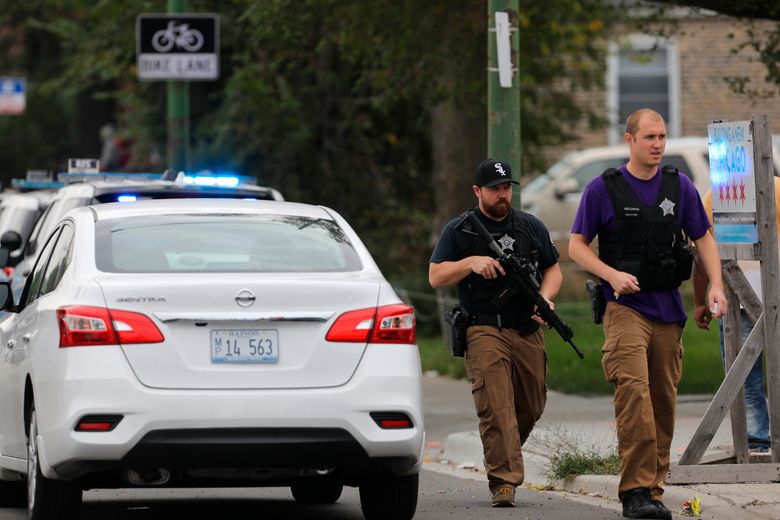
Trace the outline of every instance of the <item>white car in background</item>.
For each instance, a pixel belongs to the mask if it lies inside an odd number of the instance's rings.
[[[22,193],[4,193],[0,206],[0,244],[9,249],[10,253],[8,264],[12,267],[21,260],[23,249],[37,219],[46,208],[54,193],[49,190],[41,190]]]
[[[34,519],[79,511],[82,489],[124,487],[290,486],[295,499],[308,504],[336,502],[344,485],[359,487],[362,510],[366,519],[411,519],[415,512],[424,439],[420,366],[413,309],[398,298],[351,227],[332,209],[288,202],[184,199],[104,204],[71,210],[46,239],[17,306],[13,305],[8,282],[0,282],[0,303],[13,314],[0,324],[0,418],[0,498],[12,499],[26,480],[28,510]]]
[[[84,206],[116,202],[130,202],[155,199],[204,198],[220,198],[262,200],[285,200],[280,192],[272,188],[253,185],[233,184],[210,184],[188,183],[183,178],[175,180],[149,179],[146,174],[122,173],[117,174],[104,172],[96,174],[65,174],[67,185],[56,191],[52,196],[45,210],[36,221],[23,250],[18,257],[11,256],[15,266],[12,282],[13,293],[17,301],[40,251],[41,241],[48,237],[54,227],[70,209]],[[240,179],[234,177],[236,184]]]

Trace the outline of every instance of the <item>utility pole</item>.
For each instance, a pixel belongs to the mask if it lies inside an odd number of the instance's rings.
[[[511,166],[513,179],[519,182],[521,169],[520,102],[518,8],[518,0],[489,0],[488,7],[488,154],[491,158],[508,162]],[[520,208],[520,189],[514,189],[513,205]]]
[[[177,172],[187,170],[189,161],[190,133],[189,92],[189,82],[185,80],[167,80],[167,166]],[[169,14],[185,13],[187,9],[187,0],[168,0],[167,5]]]

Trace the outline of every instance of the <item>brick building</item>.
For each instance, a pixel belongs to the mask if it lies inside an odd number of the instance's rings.
[[[605,91],[583,95],[582,101],[604,111],[611,122],[610,126],[601,130],[582,131],[583,139],[564,149],[558,146],[551,159],[559,159],[566,150],[621,143],[625,119],[630,112],[641,106],[649,106],[660,112],[667,119],[669,137],[698,135],[706,136],[708,124],[713,120],[745,120],[756,114],[767,113],[773,125],[774,133],[780,133],[780,101],[775,98],[753,100],[745,95],[734,93],[726,78],[745,76],[751,79],[751,87],[759,91],[771,90],[773,86],[765,81],[766,69],[752,49],[743,49],[736,53],[731,51],[747,39],[748,23],[727,16],[679,10],[677,30],[667,39],[644,34],[627,34],[611,45],[608,61]],[[753,22],[753,30],[758,32],[772,26],[773,22]]]

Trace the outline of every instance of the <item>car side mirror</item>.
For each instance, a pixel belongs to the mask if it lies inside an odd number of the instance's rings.
[[[32,256],[35,252],[37,248],[37,240],[34,238],[30,238],[28,241],[27,246],[25,252],[25,256]]]
[[[567,178],[563,179],[556,183],[554,194],[557,199],[562,200],[567,194],[574,193],[579,191],[579,184],[575,178]]]
[[[9,230],[0,235],[0,247],[6,248],[10,251],[14,251],[20,248],[22,244],[22,238],[19,233],[13,230]]]
[[[0,310],[4,311],[15,312],[14,305],[13,294],[11,288],[10,282],[6,281],[2,281],[0,284]]]

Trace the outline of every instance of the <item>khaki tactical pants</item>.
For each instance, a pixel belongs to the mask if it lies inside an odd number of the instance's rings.
[[[660,499],[663,492],[660,485],[667,475],[670,459],[670,449],[674,428],[677,387],[682,373],[682,327],[676,323],[660,323],[649,320],[633,310],[614,302],[609,302],[603,320],[605,336],[602,364],[606,379],[615,385],[614,402],[621,467],[619,496],[634,488],[648,488],[654,499]]]
[[[484,459],[491,493],[503,484],[520,485],[524,478],[524,470],[521,446],[529,436],[536,422],[541,416],[546,403],[546,354],[541,330],[522,336],[514,329],[500,329],[492,326],[473,326],[468,328],[467,337],[468,347],[465,358],[466,368],[471,384],[473,397],[480,423],[480,432],[484,453]]]

